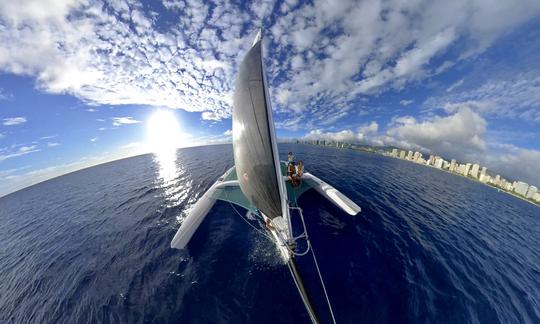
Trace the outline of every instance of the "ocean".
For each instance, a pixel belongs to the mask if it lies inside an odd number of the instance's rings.
[[[96,166],[53,179],[0,198],[0,323],[310,323],[286,265],[282,262],[274,245],[246,224],[227,202],[217,202],[184,251],[171,249],[169,245],[182,220],[205,190],[234,163],[230,144],[180,149],[175,154],[143,155]],[[282,160],[290,150],[305,163],[305,169],[333,185],[362,207],[363,211],[355,217],[349,216],[311,190],[297,200],[304,211],[306,223],[338,323],[540,323],[540,208],[492,188],[462,177],[405,161],[357,151],[306,145],[286,144],[279,146]],[[330,320],[312,263],[302,258],[299,267],[323,322]]]

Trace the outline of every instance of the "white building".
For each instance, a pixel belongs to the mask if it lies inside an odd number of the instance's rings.
[[[465,166],[463,175],[466,176],[468,176],[470,172],[471,167],[471,163],[467,163]]]
[[[400,156],[398,156],[402,159],[405,159],[406,154],[407,153],[403,150],[400,151]]]
[[[529,186],[528,184],[521,181],[517,181],[519,182],[515,182],[513,186],[516,193],[521,195],[524,196],[526,195],[529,188]]]
[[[395,147],[392,151],[392,154],[390,154],[394,157],[398,157],[398,151]]]
[[[491,181],[491,177],[489,175],[485,174],[480,174],[479,179],[480,182],[487,183]]]
[[[442,169],[444,161],[442,158],[437,158],[435,161],[435,162],[434,166],[439,169]]]
[[[413,153],[412,151],[408,151],[407,158],[407,160],[412,160],[413,158]]]
[[[472,165],[472,169],[470,170],[470,174],[473,178],[477,179],[478,178],[479,168],[480,168],[479,164],[476,163]]]
[[[482,167],[481,171],[481,175],[486,175],[487,173],[487,168],[486,167]]]
[[[500,186],[501,186],[501,180],[500,175],[497,174],[493,182],[495,184],[493,185]]]
[[[453,172],[457,171],[456,170],[456,161],[455,159],[451,159],[449,170]]]
[[[536,194],[538,190],[536,186],[531,185],[531,187],[530,185],[527,191],[526,196],[526,197],[532,199]]]

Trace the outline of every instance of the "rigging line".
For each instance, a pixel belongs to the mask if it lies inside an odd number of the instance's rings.
[[[293,188],[294,199],[295,197],[296,208],[299,209],[300,216],[303,224],[307,242],[308,246],[307,250],[302,254],[298,254],[299,257],[308,253],[311,249],[311,252],[316,268],[323,290],[326,300],[332,319],[333,323],[336,324],[336,322],[332,306],[326,288],[316,257],[313,246],[311,242],[307,233],[307,229],[305,225],[302,209],[297,205],[295,190]],[[297,255],[293,250],[292,252]]]
[[[314,249],[310,242],[308,240],[310,247],[311,245],[311,250],[313,258],[318,274],[320,281],[322,285],[323,289],[326,299],[330,312],[332,319],[334,324],[336,324],[336,320],[335,319],[333,310],[323,279],[320,270],[315,254]]]
[[[242,215],[229,200],[228,202],[232,208],[241,219],[245,222],[251,227],[262,235],[266,238],[271,241],[273,241],[272,238],[265,233],[261,230],[257,228],[246,219]],[[227,198],[229,199],[228,195],[228,191],[227,194]]]

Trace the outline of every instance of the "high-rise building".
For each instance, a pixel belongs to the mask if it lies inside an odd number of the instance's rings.
[[[395,147],[392,151],[392,154],[390,154],[394,157],[398,157],[398,151]]]
[[[449,169],[449,171],[455,172],[456,168],[456,161],[455,159],[451,159]]]
[[[413,161],[417,163],[420,163],[422,159],[422,153],[418,152],[415,152],[413,157]]]
[[[489,175],[485,174],[480,174],[479,179],[480,182],[486,183],[490,182],[491,178]]]
[[[487,173],[487,168],[486,167],[482,167],[480,175],[481,174],[482,175],[486,175]]]
[[[524,196],[526,195],[529,188],[529,186],[528,184],[521,181],[517,181],[519,182],[514,182],[513,186],[516,193],[521,195]]]
[[[531,185],[528,189],[526,195],[526,197],[532,199],[536,194],[538,190],[539,189],[535,186]]]
[[[466,163],[463,174],[464,176],[468,176],[470,172],[471,167],[471,163]]]
[[[540,203],[540,192],[538,192],[534,195],[533,200],[534,200]]]
[[[442,169],[443,165],[444,161],[445,162],[442,158],[438,157],[437,157],[435,161],[435,165],[434,166],[439,169]]]
[[[494,185],[499,186],[501,186],[501,180],[500,175],[497,174],[495,177],[494,182],[493,180]]]
[[[405,159],[406,154],[407,153],[403,150],[400,151],[400,156],[398,156],[402,159]]]
[[[413,153],[412,151],[408,151],[407,158],[407,160],[412,160],[413,158]]]
[[[480,168],[479,164],[475,163],[474,165],[473,163],[471,170],[470,169],[470,174],[473,178],[477,179],[478,178],[479,166]]]

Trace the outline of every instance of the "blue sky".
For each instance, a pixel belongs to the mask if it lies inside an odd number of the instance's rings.
[[[184,1],[174,0],[154,1],[31,0],[23,2],[0,1],[0,123],[0,195],[48,178],[86,166],[148,151],[148,120],[156,111],[165,110],[175,115],[182,135],[176,144],[183,146],[230,141],[232,94],[238,63],[250,45],[257,29],[263,26],[266,65],[278,136],[284,138],[333,139],[377,145],[392,145],[485,165],[494,173],[540,185],[540,2],[536,1],[313,1]]]

